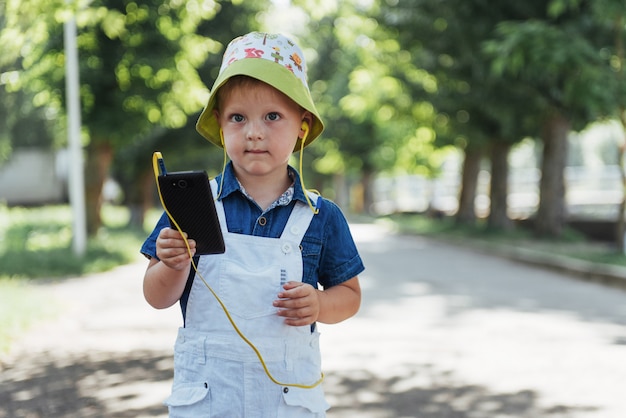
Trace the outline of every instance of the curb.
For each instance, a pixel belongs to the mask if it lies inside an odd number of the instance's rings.
[[[515,247],[496,251],[508,252],[508,257],[514,260],[527,263],[568,273],[585,280],[623,289],[626,290],[626,267],[582,260],[560,255],[548,254],[533,250]]]
[[[576,278],[626,290],[626,267],[588,261],[566,256],[555,254],[551,254],[535,250],[507,245],[492,246],[478,241],[468,240],[470,241],[441,239],[442,241],[454,245],[459,245],[463,242],[472,243],[468,246],[464,246],[464,248],[471,249],[485,253],[503,257],[515,261],[521,262],[570,274]]]
[[[501,257],[520,262],[569,274],[574,278],[621,289],[626,291],[626,266],[622,266],[593,262],[556,254],[552,254],[514,245],[500,244],[496,246],[479,240],[456,238],[449,238],[432,235],[423,235],[401,230],[394,222],[386,226],[400,235],[415,235],[457,246],[461,246],[465,249]]]

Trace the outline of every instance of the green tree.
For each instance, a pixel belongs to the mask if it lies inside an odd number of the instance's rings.
[[[35,102],[47,111],[63,115],[64,99],[64,60],[62,23],[74,13],[79,30],[77,40],[79,51],[83,131],[83,138],[86,145],[86,184],[88,232],[92,235],[99,229],[102,186],[116,154],[132,148],[128,145],[145,138],[147,143],[167,136],[164,132],[190,126],[189,115],[196,116],[203,106],[206,95],[206,88],[201,75],[202,67],[210,56],[218,54],[224,46],[202,33],[219,12],[230,7],[230,2],[202,3],[192,0],[135,2],[131,0],[95,0],[86,5],[70,4],[60,1],[46,3],[46,13],[42,12],[43,3],[32,0],[28,4],[34,6],[32,13],[41,12],[47,19],[34,19],[38,24],[28,30],[29,38],[21,43],[29,45],[30,53],[17,60],[19,82],[13,84],[17,90],[30,91],[36,98]],[[3,35],[8,36],[19,31],[30,19],[12,16]],[[222,27],[230,24],[224,21]]]
[[[52,19],[49,14],[43,12],[43,6],[41,2],[29,0],[7,0],[0,3],[0,118],[3,122],[0,126],[0,163],[8,158],[15,147],[41,147],[50,148],[60,145],[55,139],[57,131],[54,121],[59,115],[56,107],[42,107],[49,97],[38,89],[41,83],[36,80],[27,80],[22,70],[35,64],[40,56],[41,46],[47,39],[46,27]]]
[[[462,223],[474,223],[476,218],[475,204],[478,176],[484,157],[489,154],[492,168],[491,185],[491,209],[489,215],[489,226],[505,228],[510,227],[506,206],[508,169],[507,158],[510,147],[528,132],[528,101],[525,92],[501,77],[493,77],[490,71],[490,61],[482,49],[482,44],[493,36],[494,27],[503,19],[521,14],[527,5],[518,3],[496,3],[485,1],[468,2],[451,0],[444,1],[422,0],[400,2],[384,11],[385,22],[396,29],[403,48],[411,54],[414,65],[431,74],[436,81],[435,87],[428,91],[428,98],[437,113],[435,128],[438,146],[454,145],[460,148],[464,153],[458,211],[455,219]],[[412,96],[421,98],[422,92],[416,91]]]
[[[124,147],[122,153],[118,153],[113,161],[112,173],[117,181],[121,184],[124,196],[123,202],[131,209],[131,225],[142,226],[145,212],[155,204],[156,198],[151,156],[154,151],[162,151],[169,171],[197,169],[205,169],[211,177],[218,174],[223,165],[223,151],[202,138],[195,130],[195,125],[200,113],[201,107],[189,114],[184,125],[176,128],[157,126],[145,135],[136,136],[132,143]],[[244,2],[222,2],[218,4],[215,18],[199,21],[195,34],[213,43],[211,52],[197,69],[202,85],[194,87],[199,93],[206,92],[216,78],[221,62],[222,54],[228,42],[237,36],[259,28],[258,15],[266,6],[264,1],[248,1]]]
[[[593,3],[593,17],[613,38],[612,42],[608,41],[605,51],[610,51],[610,63],[615,75],[617,84],[613,93],[617,101],[615,118],[621,122],[622,128],[626,134],[626,73],[625,69],[626,63],[626,8],[621,0],[600,0]],[[626,142],[617,149],[616,161],[620,168],[623,194],[618,210],[616,234],[615,239],[616,247],[620,252],[624,252],[626,228],[625,214],[626,210]]]
[[[563,171],[565,162],[567,133],[572,129],[578,129],[600,116],[609,115],[614,104],[612,84],[600,81],[610,76],[609,58],[606,53],[606,31],[590,18],[590,5],[576,0],[496,3],[485,1],[466,2],[456,1],[413,0],[395,3],[384,12],[386,25],[395,27],[403,49],[410,51],[416,67],[420,66],[436,78],[436,87],[430,100],[438,113],[436,128],[438,143],[453,143],[466,151],[463,172],[463,182],[457,219],[472,222],[474,217],[473,211],[476,179],[483,153],[489,150],[492,163],[490,226],[506,226],[506,202],[507,156],[510,145],[528,135],[542,137],[544,145],[543,172],[541,183],[541,202],[537,219],[537,231],[542,235],[559,235],[564,221],[564,194]]]
[[[90,4],[90,8],[78,13],[79,23],[84,19],[78,38],[79,52],[81,58],[81,92],[83,107],[83,123],[88,133],[86,184],[88,230],[90,234],[96,233],[100,223],[101,191],[115,153],[138,138],[151,134],[158,128],[178,128],[186,124],[188,116],[198,111],[203,103],[201,80],[196,70],[216,47],[213,41],[196,34],[197,27],[205,19],[214,18],[218,7],[208,8],[191,1],[165,2],[156,1],[137,3],[125,0],[102,0]]]
[[[312,152],[316,152],[314,165],[317,170],[325,174],[355,174],[360,178],[363,200],[354,206],[368,212],[372,206],[371,184],[375,174],[381,171],[401,170],[406,171],[430,171],[433,136],[428,103],[414,101],[404,81],[407,72],[416,77],[415,84],[431,82],[427,74],[416,70],[406,51],[402,51],[394,33],[378,21],[380,12],[377,4],[364,5],[360,2],[339,2],[318,17],[313,9],[307,9],[315,19],[311,23],[309,42],[318,55],[311,65],[312,92],[327,123],[327,131]],[[425,123],[421,126],[414,120],[424,118]]]
[[[605,30],[590,17],[590,3],[555,0],[546,5],[542,2],[536,2],[538,8],[545,7],[545,11],[539,16],[533,16],[521,21],[508,20],[499,24],[493,41],[488,42],[486,49],[492,58],[493,70],[496,76],[504,75],[527,87],[536,99],[533,103],[541,117],[540,137],[543,143],[542,175],[540,185],[540,202],[535,224],[537,234],[543,236],[560,236],[565,222],[565,190],[564,173],[567,151],[567,139],[570,131],[580,129],[600,117],[610,115],[616,107],[614,94],[616,83],[609,57],[604,50],[608,38]]]

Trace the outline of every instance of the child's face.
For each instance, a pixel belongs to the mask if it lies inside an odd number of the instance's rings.
[[[302,135],[301,127],[303,120],[309,120],[308,113],[285,95],[274,88],[262,82],[257,82],[247,86],[235,85],[221,98],[217,118],[223,131],[225,149],[232,162],[238,176],[246,176],[265,177],[272,181],[272,175],[285,176],[289,158],[294,149],[298,136]]]

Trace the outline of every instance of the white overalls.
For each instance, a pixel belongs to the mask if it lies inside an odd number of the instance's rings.
[[[253,350],[237,335],[221,307],[200,278],[196,274],[189,296],[186,312],[186,326],[179,329],[175,350],[175,370],[172,394],[165,402],[169,407],[170,417],[287,418],[312,417],[324,417],[329,406],[325,400],[321,385],[308,389],[278,385],[270,380]],[[298,201],[279,239],[228,233],[222,202],[215,201],[226,246],[225,254],[202,256],[198,264],[198,270],[224,303],[241,331],[260,351],[272,376],[281,383],[311,385],[321,378],[321,364],[318,333],[309,326],[295,327],[286,325],[272,304],[286,281],[302,281],[302,259],[299,245],[313,216],[311,209]],[[213,191],[218,185],[212,184]]]

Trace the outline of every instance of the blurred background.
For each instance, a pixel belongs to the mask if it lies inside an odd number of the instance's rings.
[[[156,150],[163,152],[170,170],[206,169],[211,177],[220,172],[224,155],[195,132],[194,126],[217,72],[225,46],[232,38],[253,30],[279,31],[293,37],[305,50],[312,94],[328,126],[320,139],[304,153],[304,174],[307,186],[320,191],[350,213],[379,216],[413,212],[503,231],[526,228],[538,237],[558,238],[571,226],[612,244],[621,253],[624,245],[624,166],[626,5],[620,0],[531,0],[527,2],[439,0],[280,0],[268,1],[150,0],[139,2],[123,0],[0,0],[0,244],[0,263],[8,265],[25,250],[50,248],[49,240],[68,248],[74,234],[66,223],[57,227],[55,239],[43,237],[43,229],[53,229],[55,223],[37,211],[38,229],[16,226],[19,210],[53,206],[68,218],[68,179],[72,162],[68,152],[64,24],[73,18],[77,28],[81,119],[80,138],[84,161],[86,233],[91,241],[117,228],[149,230],[154,221],[149,212],[158,207],[150,158]],[[5,274],[20,275],[20,271],[6,267]]]
[[[626,258],[624,251],[626,86],[626,2],[622,0],[141,0],[0,0],[0,370],[0,416],[109,416],[100,411],[125,411],[118,416],[160,416],[171,376],[172,329],[180,322],[178,309],[155,312],[144,303],[140,289],[146,262],[138,251],[161,213],[151,165],[152,152],[161,151],[170,171],[204,169],[213,177],[223,168],[223,151],[203,139],[194,129],[229,40],[253,30],[283,32],[304,48],[312,94],[327,128],[304,154],[304,183],[338,203],[347,215],[367,268],[361,279],[365,304],[348,327],[325,328],[327,382],[336,417],[620,418],[626,416],[622,390],[626,375],[626,304],[622,290],[568,278],[591,277],[597,266],[615,268],[615,282],[624,289]],[[561,274],[482,254],[506,254],[510,249],[531,250],[543,266],[567,257]],[[68,112],[68,97],[80,99],[80,123],[76,136]],[[574,275],[571,260],[585,260],[584,269]],[[69,72],[72,53],[78,53],[76,76]],[[77,200],[75,182],[80,176],[84,193]],[[65,82],[79,85],[74,97]],[[85,235],[86,248],[75,245]],[[519,251],[527,262],[530,251]]]

